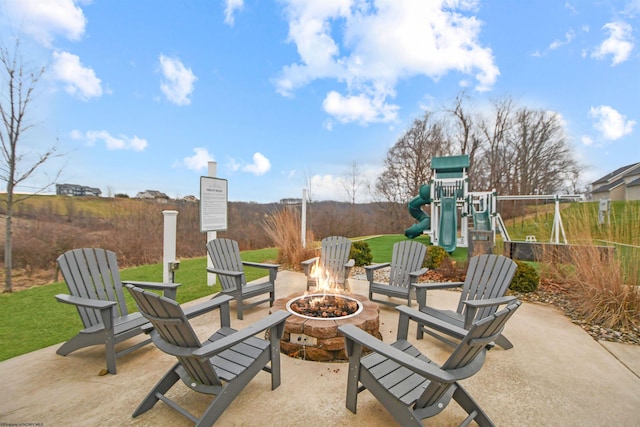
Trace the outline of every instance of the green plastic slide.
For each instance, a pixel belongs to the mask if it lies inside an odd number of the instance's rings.
[[[457,239],[457,225],[456,202],[455,197],[441,197],[441,208],[439,230],[439,236],[438,245],[445,249],[448,253],[452,253],[456,249]]]
[[[406,229],[404,234],[408,238],[412,239],[422,235],[424,231],[430,229],[430,216],[422,210],[422,206],[431,203],[430,192],[430,185],[422,185],[419,191],[419,195],[415,197],[409,202],[408,207],[409,212],[418,222]]]

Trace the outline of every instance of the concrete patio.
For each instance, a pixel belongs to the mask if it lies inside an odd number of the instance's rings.
[[[525,303],[507,324],[505,334],[514,344],[514,348],[506,351],[498,347],[489,352],[484,368],[476,376],[462,382],[498,426],[638,426],[640,420],[640,346],[597,342],[553,306]],[[0,402],[0,425],[30,425],[24,423],[40,423],[45,426],[187,426],[189,421],[159,401],[152,410],[135,419],[130,414],[154,384],[176,361],[150,345],[118,360],[118,375],[97,376],[106,364],[101,346],[80,350],[66,357],[55,355],[57,345],[0,362],[0,392],[4,397]],[[345,408],[347,364],[303,361],[282,355],[282,385],[274,391],[270,391],[270,375],[260,372],[230,406],[216,424],[223,426],[264,426],[395,425],[394,420],[367,391],[360,393],[356,415]],[[305,290],[304,275],[282,270],[276,283],[276,299]],[[181,385],[173,390],[173,396],[198,415],[208,404],[211,398],[193,392]],[[398,316],[393,308],[380,305],[380,330],[386,343],[394,340]],[[427,356],[441,363],[450,348],[429,336],[421,341],[412,340]],[[453,401],[443,413],[424,424],[435,426],[458,425],[464,417],[463,411]],[[264,304],[246,312],[244,321],[237,321],[232,302],[232,325],[238,329],[268,314],[268,305]],[[197,334],[207,337],[218,323],[218,313],[209,313],[193,321]],[[432,305],[453,308],[460,294],[450,291],[439,291],[430,296]],[[367,294],[367,282],[351,279],[353,293]]]

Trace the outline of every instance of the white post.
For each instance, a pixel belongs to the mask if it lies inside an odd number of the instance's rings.
[[[163,255],[163,282],[167,283],[173,281],[173,272],[171,266],[176,260],[176,237],[177,219],[178,211],[172,210],[166,210],[162,212],[164,219]]]
[[[302,247],[306,249],[306,210],[307,194],[307,190],[303,189],[302,197],[301,220],[301,237]]]
[[[216,177],[217,171],[217,163],[212,161],[208,163],[208,177]],[[208,286],[214,286],[216,283],[216,274],[212,273],[207,273],[207,282]],[[217,231],[207,231],[207,242],[217,238]],[[209,256],[205,252],[205,256],[207,257],[207,265],[209,268],[213,268],[213,263]]]

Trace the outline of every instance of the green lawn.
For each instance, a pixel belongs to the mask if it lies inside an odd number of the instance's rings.
[[[77,333],[83,327],[75,308],[70,305],[59,303],[55,300],[54,295],[68,292],[64,281],[7,294],[0,294],[0,361],[65,341]],[[206,286],[206,257],[198,258],[181,260],[180,268],[176,273],[175,281],[183,285],[178,289],[177,298],[178,302],[182,303],[219,292],[219,284],[214,287]],[[162,263],[121,270],[121,276],[124,280],[162,281]],[[246,261],[260,262],[277,259],[277,248],[243,252],[241,257]],[[266,274],[265,269],[247,268],[246,273],[249,282]],[[127,306],[130,311],[137,311],[131,298],[126,292]]]

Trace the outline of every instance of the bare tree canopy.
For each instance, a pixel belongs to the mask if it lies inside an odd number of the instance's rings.
[[[577,186],[581,170],[566,136],[561,117],[555,112],[516,106],[509,97],[493,102],[493,110],[482,114],[474,112],[468,105],[469,100],[463,91],[454,101],[452,107],[445,107],[441,114],[427,112],[422,119],[416,119],[413,124],[388,152],[384,162],[386,168],[376,182],[376,189],[381,198],[393,203],[404,203],[418,193],[420,185],[428,183],[431,177],[430,165],[432,157],[463,154],[469,154],[471,162],[469,173],[471,190],[497,190],[499,194],[531,195],[542,194],[553,194],[562,190],[569,191]]]
[[[2,119],[2,125],[0,129],[0,149],[2,153],[2,164],[0,164],[0,179],[6,183],[6,193],[4,200],[6,211],[5,258],[5,292],[12,292],[12,220],[14,204],[24,200],[27,196],[15,197],[15,187],[26,180],[42,165],[55,155],[56,151],[55,145],[49,149],[32,157],[26,155],[24,150],[20,150],[20,143],[25,133],[34,126],[27,121],[27,114],[33,100],[35,90],[45,71],[44,67],[33,70],[25,70],[20,52],[20,41],[17,37],[12,50],[5,46],[4,42],[0,42],[0,107],[0,115]],[[42,191],[54,184],[55,178],[51,183],[38,191]]]
[[[376,182],[376,190],[385,200],[402,204],[417,194],[421,185],[428,182],[431,177],[430,161],[433,156],[453,155],[452,143],[445,133],[446,124],[437,118],[431,112],[426,112],[422,118],[414,121],[412,127],[405,132],[388,152],[384,161],[385,169]]]

